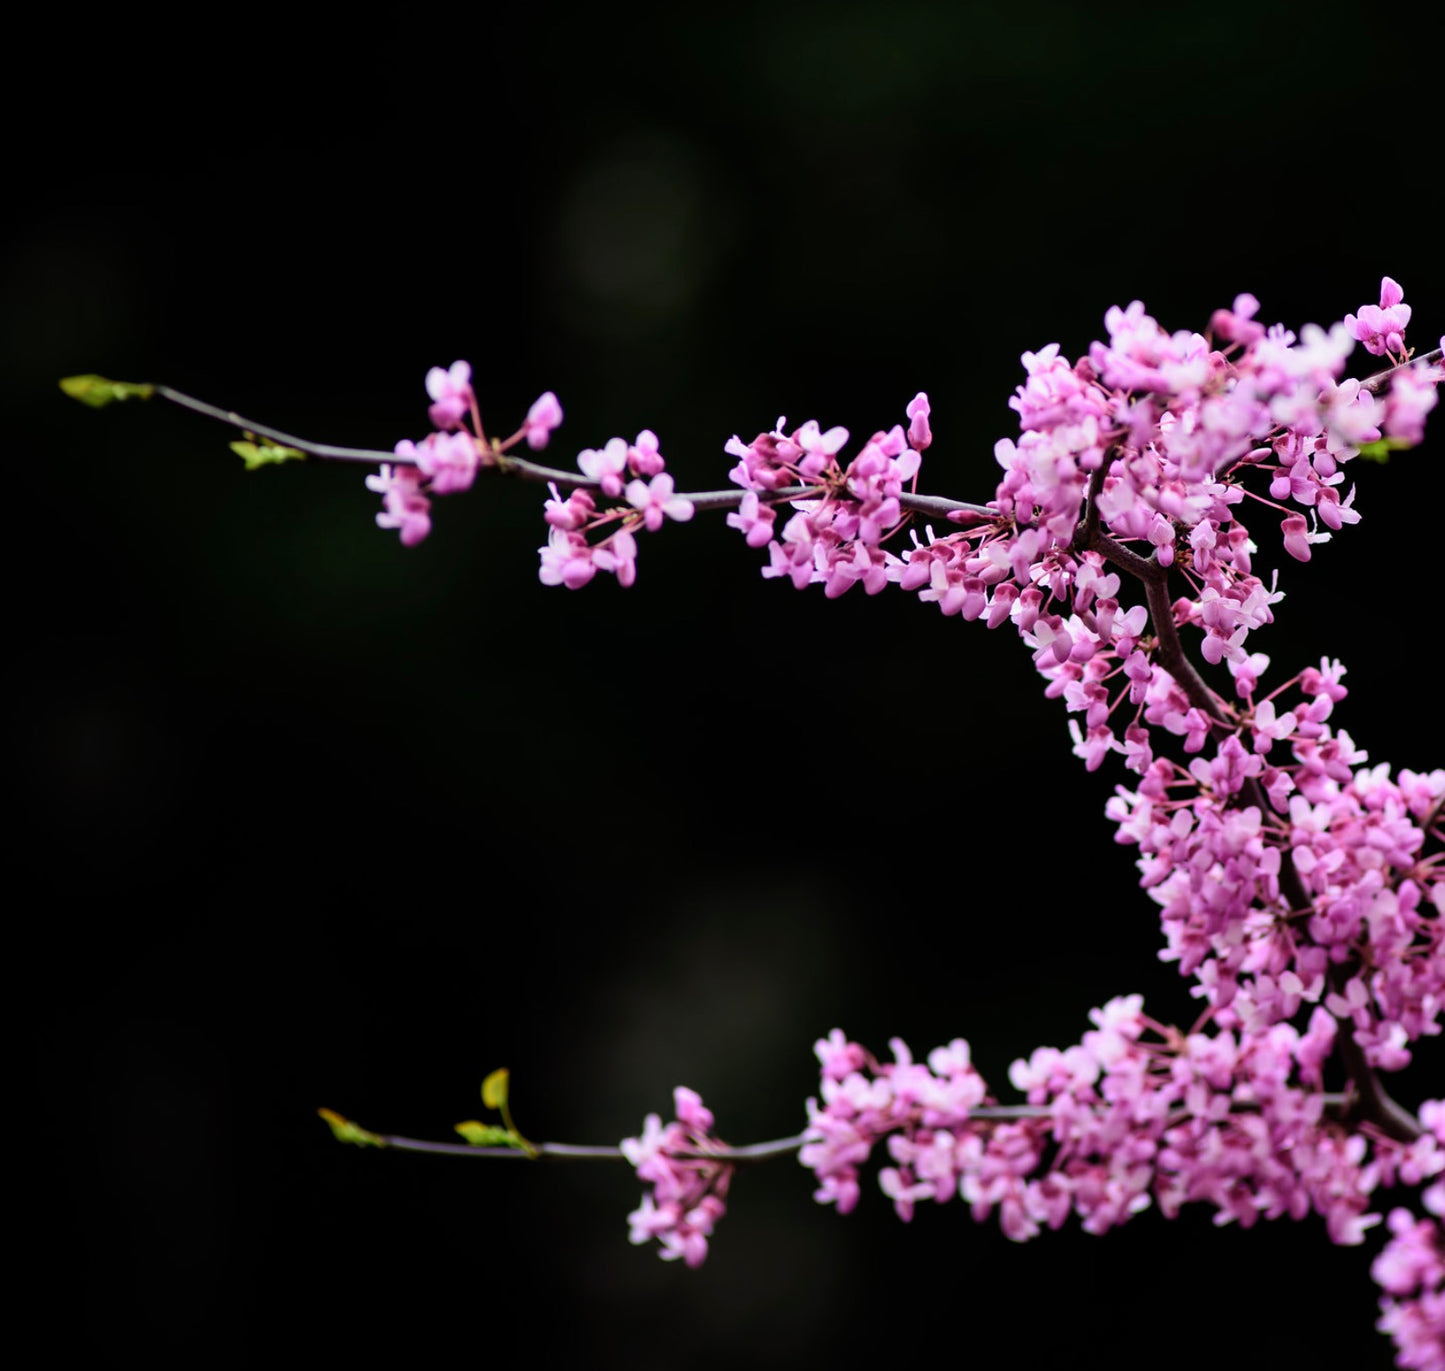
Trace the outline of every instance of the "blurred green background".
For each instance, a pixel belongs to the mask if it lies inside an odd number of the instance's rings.
[[[1260,3],[1186,8],[861,4],[396,12],[304,34],[290,17],[252,15],[178,62],[156,38],[67,35],[56,60],[66,98],[29,117],[3,255],[4,398],[15,500],[12,581],[22,1053],[38,1096],[28,1127],[54,1163],[33,1268],[62,1309],[55,1345],[239,1365],[286,1353],[755,1367],[1005,1350],[1028,1366],[1100,1354],[1124,1366],[1272,1363],[1280,1355],[1385,1366],[1365,1252],[1331,1249],[1318,1221],[1245,1233],[1148,1215],[1101,1241],[1068,1230],[1019,1249],[954,1204],[901,1226],[872,1182],[849,1219],[813,1206],[806,1174],[787,1161],[740,1176],[706,1268],[689,1274],[625,1243],[639,1188],[624,1168],[491,1165],[340,1149],[313,1113],[326,1104],[376,1129],[436,1137],[478,1112],[481,1076],[508,1064],[519,1125],[536,1138],[612,1142],[691,1084],[735,1142],[796,1132],[817,1076],[809,1044],[837,1024],[881,1053],[894,1033],[921,1051],[961,1034],[1000,1093],[1013,1057],[1079,1037],[1091,1005],[1139,989],[1159,1017],[1188,1023],[1197,1008],[1156,953],[1155,914],[1101,811],[1122,770],[1086,775],[1019,644],[893,592],[832,602],[759,578],[760,558],[715,516],[643,539],[635,588],[540,586],[541,489],[500,481],[436,503],[432,539],[413,551],[377,529],[360,470],[311,464],[246,474],[219,426],[159,404],[85,412],[54,385],[76,371],[161,381],[316,440],[382,448],[426,432],[425,370],[468,358],[491,430],[507,433],[546,388],[567,410],[550,458],[652,427],[683,489],[723,485],[725,439],[812,417],[865,438],[926,389],[935,418],[923,489],[986,499],[1024,349],[1085,350],[1108,306],[1142,298],[1167,328],[1197,328],[1246,289],[1269,321],[1330,323],[1400,279],[1424,349],[1445,330],[1439,176],[1426,143],[1439,72],[1404,22]],[[1351,667],[1343,724],[1376,759],[1424,770],[1441,763],[1439,725],[1425,710],[1433,550],[1423,526],[1441,492],[1439,443],[1358,474],[1364,523],[1282,575],[1281,623],[1258,639],[1279,679],[1328,652]],[[1401,1088],[1414,1102],[1443,1059],[1435,1050]],[[1273,519],[1250,521],[1274,566]]]

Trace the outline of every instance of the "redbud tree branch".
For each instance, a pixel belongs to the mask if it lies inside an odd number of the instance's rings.
[[[1084,514],[1071,545],[1077,551],[1092,551],[1143,586],[1159,664],[1181,688],[1192,705],[1221,732],[1240,727],[1219,695],[1208,686],[1182,644],[1169,590],[1172,567],[1162,563],[1157,552],[1146,558],[1103,532],[1097,505],[1115,454],[1112,448],[1091,478]],[[1349,1097],[1337,1097],[1347,1120],[1371,1123],[1392,1138],[1407,1140],[1420,1136],[1420,1123],[1388,1095],[1347,1025],[1335,1038],[1341,1061],[1353,1088]],[[320,459],[377,465],[416,466],[416,455],[319,443],[255,422],[164,385],[128,388],[132,393],[157,394],[172,403],[259,437]],[[521,432],[504,443],[476,438],[484,470],[573,490],[602,491],[602,482],[579,473],[548,467],[510,453]],[[956,524],[1007,519],[997,508],[906,491],[896,498],[902,510]],[[473,1144],[427,1143],[412,1139],[367,1135],[373,1142],[402,1149],[465,1155],[517,1155],[515,1147],[480,1148]],[[1312,903],[1287,848],[1282,846],[1280,890],[1291,911],[1307,910]],[[749,492],[739,488],[681,494],[697,510],[738,508]],[[1443,349],[1436,350],[1385,369],[1359,382],[1361,390],[1378,395],[1389,388],[1392,377],[1404,367],[1441,362]],[[581,1147],[564,1144],[529,1144],[529,1156],[620,1157],[618,1149]],[[807,1135],[728,1151],[721,1159],[748,1160],[798,1149]],[[826,493],[823,485],[798,485],[768,492],[769,502],[816,499]],[[1339,995],[1359,968],[1356,958],[1329,967],[1330,987]],[[1258,778],[1250,777],[1238,795],[1265,814],[1270,808]],[[978,1112],[977,1117],[1033,1117],[1035,1110],[1002,1106]]]
[[[319,443],[256,422],[159,383],[153,387],[155,394],[173,403],[246,432],[324,460],[376,465],[415,466],[416,458],[385,451]],[[493,461],[484,468],[502,475],[542,483],[554,483],[561,489],[601,490],[603,484],[578,472],[553,468],[493,450]],[[951,516],[990,519],[998,514],[985,506],[934,496],[905,493],[898,496],[900,507],[927,516],[946,519]],[[738,507],[747,492],[741,489],[679,494],[701,511]],[[771,498],[780,500],[813,498],[819,492],[813,487],[800,485],[769,493]]]
[[[397,1135],[371,1133],[328,1111],[320,1111],[340,1139],[366,1145],[441,1156],[493,1159],[623,1161],[628,1159],[620,1146],[545,1142],[516,1146],[496,1146],[426,1140]],[[808,1131],[793,1136],[740,1146],[718,1145],[705,1151],[677,1152],[672,1155],[731,1164],[758,1163],[794,1154],[816,1137]],[[1051,1118],[1050,1105],[982,1105],[969,1110],[969,1120],[1008,1121]],[[1325,1093],[1321,1097],[1327,1108],[1338,1110],[1351,1107],[1354,1097],[1341,1093]],[[1259,1112],[1256,1105],[1238,1105],[1235,1112],[1246,1114]]]

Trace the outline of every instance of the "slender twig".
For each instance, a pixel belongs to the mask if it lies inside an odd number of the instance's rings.
[[[247,419],[232,411],[227,411],[163,385],[156,385],[155,393],[175,404],[243,430],[324,459],[374,464],[403,462],[407,460],[383,451],[321,444],[297,437]]]
[[[322,459],[375,465],[416,466],[416,457],[378,450],[317,443],[243,417],[164,385],[156,385],[155,393],[168,401],[231,426]],[[552,468],[478,444],[486,470],[521,479],[543,483],[554,483],[561,489],[601,490],[601,482],[574,471]],[[904,493],[897,496],[901,508],[935,518],[965,517],[995,519],[999,513],[987,506],[927,495]],[[748,492],[739,489],[678,494],[700,510],[736,508]],[[819,499],[820,491],[814,486],[800,485],[769,493],[769,500]]]

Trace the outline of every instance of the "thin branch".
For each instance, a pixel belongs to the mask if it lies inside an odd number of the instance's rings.
[[[163,385],[156,385],[155,392],[163,398],[185,408],[254,434],[324,459],[374,464],[385,463],[407,463],[408,459],[401,459],[390,453],[374,450],[319,444],[246,419],[233,411],[227,411]]]
[[[376,465],[415,466],[416,458],[385,451],[317,443],[256,422],[163,385],[155,385],[156,395],[199,414],[322,459]],[[541,483],[554,483],[561,489],[601,490],[601,482],[577,472],[548,467],[478,443],[484,467],[499,474]],[[897,497],[901,508],[935,518],[966,517],[983,520],[998,518],[998,511],[982,505],[934,496],[904,493]],[[678,494],[700,511],[738,507],[748,491],[739,489]],[[819,499],[820,491],[814,486],[798,485],[770,493],[769,500]]]

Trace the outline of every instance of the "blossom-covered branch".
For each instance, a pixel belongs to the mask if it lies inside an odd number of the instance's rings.
[[[1026,1104],[1000,1105],[974,1070],[963,1038],[916,1062],[900,1039],[884,1063],[838,1031],[815,1046],[823,1074],[803,1135],[759,1148],[797,1153],[817,1178],[816,1198],[846,1211],[858,1201],[860,1169],[881,1141],[892,1159],[878,1179],[903,1219],[921,1202],[958,1196],[1020,1241],[1073,1216],[1099,1233],[1152,1206],[1171,1216],[1186,1201],[1212,1204],[1219,1223],[1319,1213],[1335,1242],[1358,1243],[1379,1219],[1370,1196],[1383,1186],[1420,1186],[1427,1219],[1396,1208],[1375,1274],[1384,1292],[1381,1321],[1405,1366],[1445,1366],[1445,1104],[1405,1110],[1383,1083],[1411,1063],[1413,1043],[1441,1032],[1445,1000],[1445,773],[1376,765],[1334,721],[1346,668],[1328,655],[1264,686],[1271,662],[1252,637],[1273,623],[1281,571],[1256,572],[1261,547],[1242,515],[1266,510],[1288,567],[1360,519],[1346,466],[1419,444],[1445,375],[1441,348],[1414,358],[1404,342],[1411,312],[1397,283],[1385,277],[1379,300],[1329,328],[1262,326],[1251,295],[1214,314],[1205,333],[1164,331],[1138,301],[1105,314],[1107,337],[1070,364],[1055,343],[1022,357],[1027,376],[1011,401],[1022,432],[994,446],[1001,476],[989,501],[974,504],[918,495],[919,468],[933,437],[926,394],[847,458],[848,430],[808,422],[726,442],[735,490],[679,494],[652,431],[579,453],[576,473],[541,466],[513,450],[546,448],[563,412],[548,391],[506,440],[488,439],[465,362],[427,375],[434,431],[387,454],[309,444],[170,391],[72,377],[66,388],[95,403],[148,390],[270,441],[234,444],[251,465],[302,453],[379,466],[366,483],[384,499],[376,521],[412,546],[429,535],[431,498],[467,489],[484,469],[550,484],[539,579],[577,590],[603,573],[634,583],[638,535],[716,507],[767,561],[760,574],[836,596],[897,586],[953,617],[1013,628],[1069,714],[1073,751],[1091,773],[1116,756],[1129,777],[1105,806],[1119,842],[1137,847],[1140,883],[1158,907],[1163,960],[1175,962],[1201,1009],[1188,1032],[1146,1016],[1139,996],[1122,995],[1091,1014],[1094,1027],[1072,1048],[1040,1047],[1009,1071]],[[649,1188],[630,1220],[633,1242],[658,1241],[664,1257],[702,1262],[742,1151],[722,1143],[699,1096],[679,1086],[671,1123],[654,1116],[616,1151],[526,1143],[511,1125],[462,1125],[468,1145],[528,1156],[625,1156]],[[1361,381],[1342,376],[1356,344],[1391,365]],[[331,1115],[362,1142],[420,1150],[469,1150],[367,1133]],[[1344,1095],[1323,1088],[1331,1058],[1349,1082]]]

